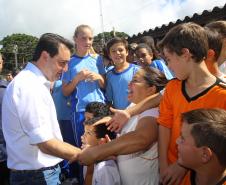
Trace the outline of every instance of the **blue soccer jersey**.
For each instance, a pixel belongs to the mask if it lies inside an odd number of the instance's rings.
[[[156,68],[165,74],[166,78],[169,80],[173,79],[174,78],[173,74],[167,66],[163,60],[159,59],[157,60],[153,60],[151,64],[150,63],[150,67],[152,67]]]
[[[71,96],[71,101],[72,111],[78,112],[82,112],[85,111],[85,108],[88,103],[95,101],[101,102],[105,102],[105,98],[103,93],[101,89],[100,88],[98,81],[87,81],[83,80],[85,81],[80,81],[77,85]],[[71,82],[72,80],[81,70],[86,69],[91,71],[102,75],[106,73],[102,60],[100,56],[95,57],[88,55],[84,57],[80,57],[75,55],[73,55],[68,65],[68,71],[63,74],[63,80],[66,84],[67,83]]]
[[[107,101],[112,103],[114,108],[121,109],[125,109],[130,103],[128,100],[128,85],[129,83],[132,79],[134,75],[137,71],[139,68],[138,66],[134,64],[130,64],[128,68],[121,72],[116,72],[114,68],[107,73],[106,78],[107,82],[106,91],[106,95]]]

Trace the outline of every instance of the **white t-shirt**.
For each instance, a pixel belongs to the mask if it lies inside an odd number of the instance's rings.
[[[108,161],[103,161],[98,163],[94,165],[94,170],[93,174],[92,185],[121,185],[121,182],[119,173],[117,165],[115,161],[113,160],[106,160]]]
[[[130,154],[126,155],[119,155],[117,158],[118,165],[122,183],[124,185],[158,185],[159,183],[158,162],[158,146],[156,141],[148,150]],[[141,118],[150,116],[155,118],[159,116],[158,108],[154,108],[145,111],[139,115],[133,116],[123,128],[120,134],[121,135],[123,135],[127,133],[135,130],[138,123]]]
[[[62,159],[44,153],[38,148],[37,144],[47,141],[54,138],[62,141],[62,137],[60,131],[53,100],[50,93],[50,83],[36,66],[29,62],[25,69],[20,72],[7,87],[3,100],[2,109],[2,118],[3,132],[6,142],[7,153],[8,155],[7,164],[10,169],[23,170],[34,170],[55,165],[61,161]]]

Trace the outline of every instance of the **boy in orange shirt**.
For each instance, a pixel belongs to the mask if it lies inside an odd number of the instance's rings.
[[[159,45],[162,50],[169,67],[174,73],[177,79],[171,80],[166,87],[160,106],[160,115],[158,119],[159,127],[159,151],[160,173],[160,180],[163,185],[168,184],[190,184],[189,179],[185,177],[187,173],[187,169],[179,165],[178,162],[176,139],[179,137],[181,128],[181,113],[200,108],[212,108],[216,107],[226,109],[226,90],[221,85],[223,82],[218,79],[209,72],[204,61],[207,55],[208,47],[207,35],[203,27],[193,23],[185,23],[172,28],[163,39]]]
[[[182,123],[181,136],[177,139],[178,149],[178,163],[190,169],[191,169],[190,176],[190,180],[192,185],[225,185],[226,183],[226,118],[226,111],[221,109],[199,109],[191,111],[182,114]]]

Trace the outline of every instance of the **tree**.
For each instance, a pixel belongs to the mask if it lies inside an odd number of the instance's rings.
[[[106,32],[100,33],[94,37],[94,39],[93,46],[95,50],[99,53],[101,52],[104,45],[104,43],[105,45],[108,41],[117,36],[118,37],[127,39],[129,35],[123,32],[116,32],[112,31],[110,32]],[[105,43],[104,42],[105,40]]]
[[[3,45],[3,46],[0,52],[1,52],[4,58],[4,68],[10,70],[11,70],[15,69],[16,65],[16,60],[17,58],[18,66],[19,67],[20,67],[24,65],[27,61],[31,61],[34,50],[35,47],[38,41],[38,37],[37,39],[36,37],[24,34],[12,34],[12,35],[4,37],[3,40],[0,41],[0,44]]]

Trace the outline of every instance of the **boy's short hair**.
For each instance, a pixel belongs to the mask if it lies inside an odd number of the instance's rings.
[[[217,63],[217,60],[220,54],[222,47],[222,43],[223,41],[220,34],[215,30],[211,30],[211,29],[205,26],[205,28],[204,26],[207,36],[209,49],[212,49],[215,53],[215,60]]]
[[[106,47],[108,55],[110,54],[110,49],[114,44],[121,43],[123,44],[127,52],[128,50],[128,43],[126,39],[118,37],[116,37],[112,39],[107,43]]]
[[[159,47],[162,51],[164,47],[165,48],[166,48],[171,52],[175,52],[178,56],[182,55],[182,49],[185,48],[189,49],[189,51],[192,55],[194,61],[198,63],[202,61],[206,58],[208,49],[208,43],[206,34],[205,29],[197,24],[190,22],[191,23],[186,23],[178,25],[172,28],[159,43]]]
[[[106,128],[108,128],[108,126],[106,126],[106,122],[102,122],[104,123],[94,125],[97,121],[99,121],[105,117],[101,116],[99,117],[94,117],[90,119],[85,121],[84,124],[85,125],[93,125],[95,130],[96,135],[97,139],[105,138],[105,135],[108,135],[110,139],[115,139],[116,137],[116,136],[115,132],[112,132]]]
[[[208,28],[217,32],[220,34],[222,39],[226,38],[226,21],[221,20],[217,21],[211,22],[204,26],[207,27],[208,27]]]
[[[191,135],[193,136],[195,143],[197,147],[206,146],[210,148],[216,155],[221,165],[226,167],[226,135],[226,111],[222,109],[196,109],[198,110],[194,110],[184,113],[182,113],[182,121],[188,124],[192,125],[191,131]]]
[[[111,115],[112,115],[112,111],[111,113],[109,105],[106,104],[101,102],[90,102],[92,103],[88,103],[86,106],[85,111],[86,112],[92,113],[94,117],[106,116]]]

